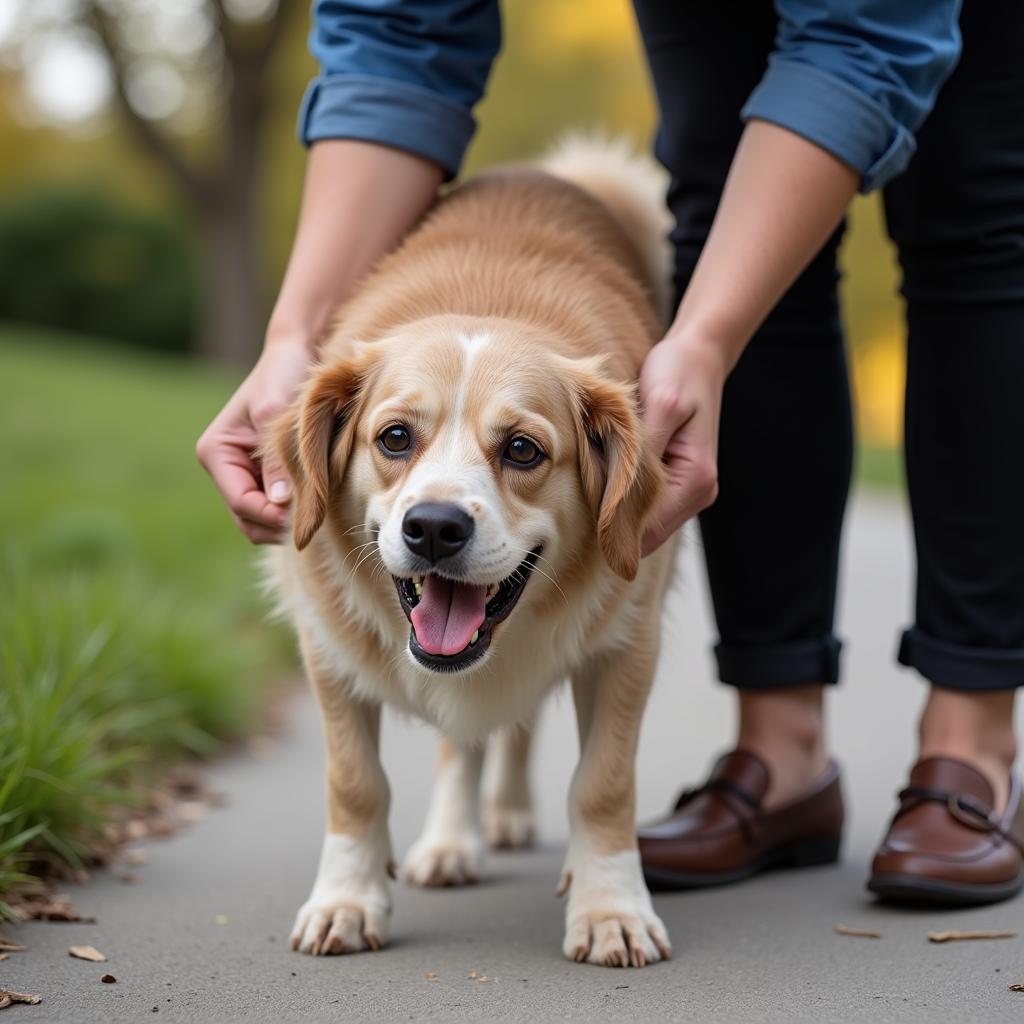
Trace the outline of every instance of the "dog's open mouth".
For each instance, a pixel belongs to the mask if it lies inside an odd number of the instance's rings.
[[[413,578],[393,577],[402,608],[411,624],[409,648],[414,658],[424,666],[438,672],[455,672],[467,667],[481,658],[489,647],[494,626],[507,618],[521,597],[542,549],[537,546],[520,564],[514,572],[496,584],[470,584],[434,574]]]

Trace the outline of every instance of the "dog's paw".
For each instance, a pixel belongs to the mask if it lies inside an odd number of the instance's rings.
[[[481,859],[481,843],[476,835],[431,836],[424,835],[412,845],[403,864],[402,874],[405,881],[412,884],[427,887],[456,886],[476,883],[479,879]]]
[[[569,919],[563,946],[563,954],[570,960],[608,967],[641,967],[671,958],[671,947],[665,927],[654,912],[632,915],[620,912],[609,913],[596,908],[577,912]]]
[[[485,815],[485,833],[488,846],[493,849],[514,849],[527,848],[533,846],[535,835],[535,825],[533,813],[529,808],[509,807],[494,805],[487,808]]]
[[[290,937],[291,948],[312,955],[341,954],[380,949],[387,941],[391,905],[387,872],[390,855],[390,845],[385,834],[369,840],[329,834],[325,838],[316,880],[309,898],[299,910]]]
[[[379,950],[388,940],[388,911],[375,900],[356,902],[349,899],[334,900],[311,898],[299,910],[290,938],[291,949],[316,956],[353,953],[368,950]]]
[[[664,925],[653,909],[649,894],[644,884],[636,850],[605,857],[587,856],[566,867],[559,890],[569,892],[563,953],[570,960],[610,967],[641,967],[671,958],[671,944]]]

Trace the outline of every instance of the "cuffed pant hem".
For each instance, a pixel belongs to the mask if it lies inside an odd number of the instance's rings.
[[[841,642],[834,636],[828,635],[819,639],[772,645],[737,646],[720,643],[714,648],[719,678],[724,683],[742,689],[766,690],[818,683],[833,684],[838,683]]]
[[[900,664],[915,669],[931,683],[942,688],[977,691],[1011,689],[1024,686],[1024,650],[971,647],[938,640],[913,627],[903,633],[897,657]]]

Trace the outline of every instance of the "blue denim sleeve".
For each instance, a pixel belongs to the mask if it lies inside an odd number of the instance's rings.
[[[498,0],[314,0],[310,48],[322,71],[306,91],[299,117],[299,136],[306,145],[319,139],[344,138],[376,142],[418,154],[439,164],[450,178],[456,175],[476,125],[471,110],[483,94],[490,68],[502,42]]]
[[[941,86],[953,69],[960,54],[959,0],[775,0],[780,23],[775,47],[765,74],[741,112],[744,119],[759,119],[779,124],[817,144],[860,172],[865,193],[886,183],[905,168],[915,149],[914,134],[931,109]]]

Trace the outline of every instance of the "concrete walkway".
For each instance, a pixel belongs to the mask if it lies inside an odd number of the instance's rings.
[[[896,912],[875,906],[863,889],[866,867],[910,758],[913,717],[924,690],[916,679],[891,664],[897,631],[910,609],[909,528],[898,506],[864,498],[856,502],[848,531],[841,622],[848,645],[845,685],[831,702],[834,747],[845,768],[852,815],[841,866],[765,877],[726,889],[655,898],[676,947],[673,961],[641,970],[608,970],[570,964],[559,958],[563,906],[553,895],[565,832],[563,805],[576,745],[567,693],[545,710],[534,776],[540,807],[542,849],[533,853],[491,856],[483,884],[470,890],[421,892],[398,884],[392,946],[380,953],[319,960],[289,952],[285,938],[312,879],[322,828],[321,750],[317,714],[308,697],[296,698],[289,729],[269,757],[238,757],[217,768],[212,781],[228,798],[227,807],[169,841],[153,843],[136,886],[101,877],[73,894],[79,911],[97,915],[97,925],[32,924],[16,931],[30,951],[0,963],[0,986],[43,995],[43,1005],[2,1010],[2,1023],[69,1021],[614,1021],[1019,1021],[1024,1018],[1024,994],[1007,991],[1009,983],[1024,982],[1024,939],[932,945],[925,940],[929,929],[1024,928],[1024,902],[957,913]],[[730,736],[730,695],[710,683],[709,622],[698,560],[691,544],[670,613],[674,623],[644,730],[639,767],[641,817],[659,813],[684,781],[697,780]],[[397,851],[404,853],[421,824],[434,756],[430,730],[390,718],[385,730],[385,755],[394,795],[392,820]],[[89,942],[109,955],[103,965],[70,959],[67,948]],[[842,937],[832,930],[838,923],[881,930],[881,940]],[[114,985],[99,982],[108,970],[118,978]]]

